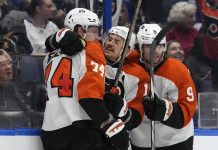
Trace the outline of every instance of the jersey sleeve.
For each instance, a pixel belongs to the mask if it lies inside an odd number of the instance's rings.
[[[127,126],[129,129],[130,130],[136,127],[142,122],[144,115],[144,111],[141,101],[144,95],[144,85],[142,83],[144,82],[139,81],[138,85],[138,89],[137,91],[135,99],[134,97],[129,103],[128,101],[128,106],[132,113],[132,115],[127,125]]]
[[[178,103],[183,113],[184,121],[184,126],[186,126],[190,121],[193,117],[196,110],[197,104],[197,96],[195,87],[192,79],[189,73],[188,69],[183,71],[183,74],[180,75],[184,78],[182,78],[181,85],[177,88],[179,88],[178,95]]]
[[[144,112],[143,107],[141,101],[145,93],[146,76],[147,75],[144,71],[145,74],[144,74],[138,70],[141,70],[138,68],[137,70],[137,66],[135,66],[135,71],[134,73],[135,75],[138,74],[137,79],[138,77],[138,82],[137,87],[133,87],[133,88],[137,88],[136,95],[132,100],[128,102],[128,106],[129,108],[137,110],[141,117],[140,123],[141,122],[144,115]],[[143,76],[138,76],[141,75]],[[149,79],[148,77],[147,79]]]
[[[99,43],[92,42],[88,42],[86,48],[85,46],[86,56],[85,62],[86,66],[86,70],[87,69],[84,75],[80,81],[79,81],[77,89],[78,91],[78,98],[79,102],[82,107],[93,121],[99,126],[109,118],[109,114],[107,109],[104,103],[103,98],[104,93],[105,89],[105,74],[106,60],[105,60],[101,46]]]
[[[103,99],[103,97],[105,89],[105,75],[106,61],[104,57],[102,49],[100,43],[92,42],[88,42],[85,48],[86,54],[86,67],[87,69],[84,75],[78,84],[78,98],[81,99],[86,98],[90,98]]]
[[[130,108],[134,109],[138,111],[142,119],[144,115],[144,110],[141,101],[144,95],[145,96],[147,94],[148,90],[149,90],[147,84],[148,86],[150,78],[148,73],[145,70],[139,63],[138,65],[139,56],[139,52],[138,52],[135,50],[129,54],[129,55],[126,60],[127,64],[126,63],[127,67],[124,67],[125,72],[126,72],[131,75],[136,77],[138,80],[137,87],[131,87],[133,88],[137,88],[136,96],[130,101],[128,103],[129,108]],[[135,90],[130,90],[133,91]]]
[[[129,125],[131,129],[136,127],[141,123],[144,116],[144,111],[142,103],[141,103],[143,96],[147,94],[146,91],[149,89],[146,89],[149,82],[149,76],[147,72],[136,62],[132,62],[127,61],[130,62],[124,65],[126,65],[124,68],[125,72],[132,76],[133,76],[138,80],[134,80],[138,82],[136,83],[133,82],[128,85],[130,86],[128,91],[131,93],[125,93],[127,94],[125,95],[135,95],[129,100],[128,101],[128,106],[131,111],[132,111],[132,116],[129,122],[130,122],[131,125]],[[131,92],[136,92],[134,93]],[[136,89],[138,90],[135,90]]]
[[[197,105],[197,96],[195,87],[189,71],[187,67],[183,64],[176,60],[171,58],[168,58],[162,65],[162,67],[158,69],[156,73],[159,77],[159,83],[162,83],[161,84],[159,88],[159,93],[163,92],[162,93],[162,98],[169,100],[173,103],[173,111],[168,120],[163,123],[167,125],[176,128],[181,128],[189,124],[194,115],[196,111]],[[164,84],[162,84],[163,81]]]

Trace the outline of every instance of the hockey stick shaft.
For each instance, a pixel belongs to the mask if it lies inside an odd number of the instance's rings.
[[[170,23],[166,25],[157,35],[152,42],[151,46],[150,55],[150,87],[151,95],[151,99],[154,100],[154,57],[155,51],[158,45],[162,39],[166,36],[169,31],[173,29],[176,25],[175,23]],[[155,147],[155,121],[151,121],[151,149],[153,150],[157,149]]]
[[[153,88],[154,82],[153,82],[154,80],[154,63],[153,59],[155,52],[156,49],[161,40],[166,36],[168,32],[174,28],[175,28],[176,24],[177,23],[168,23],[157,35],[152,42],[151,46],[150,57],[150,69],[151,85],[151,98],[154,98],[154,86]]]
[[[112,92],[113,94],[113,89],[117,87],[119,80],[122,69],[126,55],[127,54],[130,41],[132,34],[132,33],[134,30],[136,22],[139,12],[142,1],[143,0],[138,0],[137,6],[135,10],[135,13],[134,14],[132,23],[128,32],[127,39],[126,39],[123,51],[121,55],[121,60],[120,60],[118,68],[116,73],[115,80],[114,84],[112,88]]]

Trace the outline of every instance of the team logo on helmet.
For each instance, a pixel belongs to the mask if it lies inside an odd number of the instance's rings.
[[[100,20],[98,16],[93,12],[87,9],[83,8],[75,8],[73,9],[69,12],[68,13],[66,16],[64,23],[64,25],[72,30],[74,30],[74,27],[77,25],[81,25],[86,32],[88,30],[86,29],[90,26],[98,26],[99,28],[100,24]]]
[[[80,9],[79,12],[80,13],[85,13],[85,10],[84,9]]]

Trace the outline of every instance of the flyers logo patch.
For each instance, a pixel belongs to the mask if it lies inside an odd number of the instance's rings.
[[[218,39],[218,20],[214,18],[206,16],[204,16],[205,19],[204,26],[205,24],[204,29],[207,34],[208,35],[212,38],[214,39]]]

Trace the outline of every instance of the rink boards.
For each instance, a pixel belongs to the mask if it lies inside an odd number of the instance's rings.
[[[40,138],[40,129],[17,129],[13,130],[0,130],[0,149],[3,150],[43,150],[42,144]],[[202,129],[196,129],[195,131],[194,144],[194,150],[204,150],[210,148],[210,150],[217,150],[218,145],[217,140],[218,142],[218,130]]]

